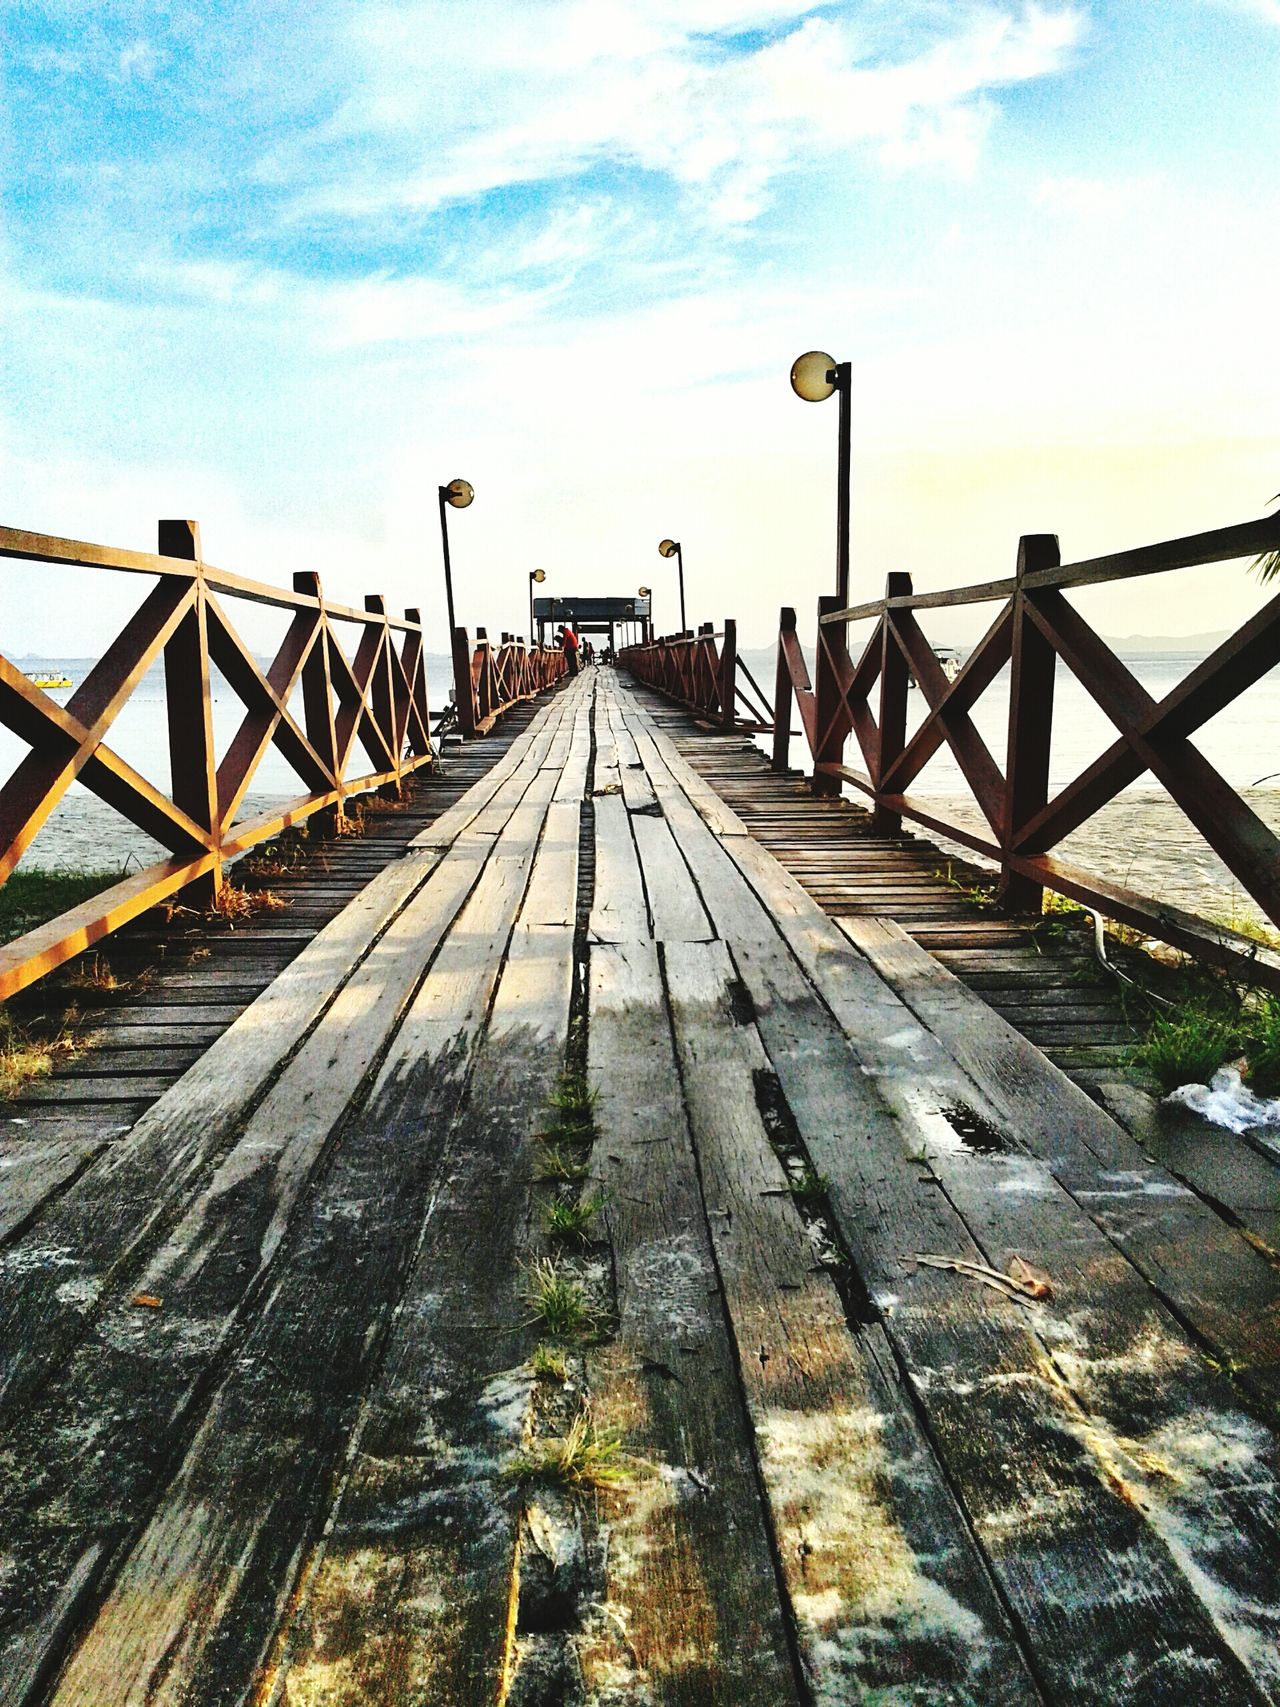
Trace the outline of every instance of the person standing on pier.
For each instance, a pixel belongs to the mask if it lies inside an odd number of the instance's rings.
[[[579,643],[575,632],[566,624],[560,633],[559,638],[566,662],[569,674],[576,675],[579,670]]]

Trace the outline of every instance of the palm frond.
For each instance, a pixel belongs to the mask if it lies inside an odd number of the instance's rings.
[[[1261,583],[1265,584],[1280,575],[1280,549],[1269,552],[1261,553],[1250,564],[1250,572],[1257,574]],[[1271,503],[1280,503],[1280,493],[1272,498]]]

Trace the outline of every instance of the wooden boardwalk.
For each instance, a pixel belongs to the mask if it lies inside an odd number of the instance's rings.
[[[631,689],[595,671],[542,707],[492,768],[337,912],[157,1099],[29,1204],[0,1253],[0,1703],[188,1704],[634,1704],[1255,1703],[1280,1701],[1280,1265],[1175,1173],[885,913],[833,921],[699,772]]]
[[[178,914],[161,926],[152,912],[115,934],[96,950],[6,1004],[15,1015],[56,1029],[66,1011],[75,1012],[79,1051],[47,1078],[33,1079],[0,1106],[0,1174],[7,1187],[0,1195],[0,1239],[10,1236],[49,1194],[63,1188],[180,1077],[332,918],[418,834],[493,766],[535,715],[531,705],[514,706],[498,729],[461,747],[450,746],[439,770],[406,780],[404,803],[394,811],[372,810],[361,820],[362,835],[256,852],[239,872],[246,890],[271,890],[285,905],[230,924],[195,912]],[[263,852],[276,862],[267,875],[253,874]]]

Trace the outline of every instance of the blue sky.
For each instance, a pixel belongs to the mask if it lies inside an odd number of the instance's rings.
[[[332,0],[209,7],[66,3],[6,5],[6,225],[0,260],[5,347],[0,436],[9,523],[145,547],[161,514],[197,515],[212,561],[273,580],[319,566],[335,599],[378,589],[442,625],[433,488],[460,473],[479,494],[454,531],[462,620],[521,627],[528,567],[546,566],[552,591],[656,589],[659,621],[675,616],[656,540],[683,538],[696,617],[738,614],[749,641],[766,641],[780,602],[808,612],[830,578],[834,410],[799,405],[785,384],[791,357],[817,345],[853,362],[855,381],[855,578],[868,595],[901,566],[926,586],[1008,572],[1020,531],[1059,531],[1070,557],[1260,514],[1280,484],[1275,306],[1280,6],[1277,0],[868,1],[812,6],[800,0],[468,0]],[[1169,586],[1156,623],[1149,591],[1112,594],[1097,616],[1113,632],[1218,628],[1257,600],[1235,569]],[[54,613],[13,597],[6,570],[6,648],[90,650],[101,617],[92,595]]]

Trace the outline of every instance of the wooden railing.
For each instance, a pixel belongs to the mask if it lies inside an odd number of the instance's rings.
[[[475,648],[471,649],[465,628],[454,629],[452,649],[455,697],[459,733],[466,738],[486,733],[506,710],[516,703],[534,698],[563,679],[569,669],[561,648],[526,646],[523,639],[504,632],[497,648],[489,641],[485,628],[478,628]]]
[[[151,575],[156,584],[63,707],[8,660],[0,656],[0,721],[31,748],[0,789],[0,884],[6,881],[73,781],[80,782],[167,850],[166,857],[0,948],[0,999],[11,995],[162,900],[184,891],[184,900],[204,906],[217,898],[226,861],[320,812],[340,819],[348,797],[375,789],[398,789],[404,777],[434,761],[419,611],[390,618],[380,594],[367,597],[362,610],[328,603],[313,572],[294,575],[292,592],[227,573],[203,561],[195,522],[161,522],[155,555],[0,528],[0,557]],[[505,643],[495,651],[482,636],[472,659],[459,630],[466,664],[457,718],[463,735],[487,730],[505,707],[546,687],[564,671],[563,658]],[[148,670],[162,660],[171,780],[169,791],[139,773],[107,744],[111,726]],[[264,671],[228,615],[231,599],[291,612],[284,640]],[[269,810],[237,820],[261,761],[274,744],[300,780],[304,792]],[[210,683],[211,667],[219,671],[244,708],[239,727],[221,759],[215,749]],[[340,627],[355,624],[354,647],[345,651]]]
[[[1280,988],[1280,960],[1237,933],[1053,857],[1050,851],[1145,771],[1152,774],[1267,917],[1280,927],[1280,841],[1190,740],[1197,729],[1280,662],[1280,596],[1273,598],[1158,703],[1066,598],[1066,591],[1267,553],[1280,547],[1280,517],[1274,517],[1070,565],[1061,565],[1055,535],[1024,536],[1014,577],[935,593],[915,594],[909,574],[890,574],[884,599],[841,609],[836,598],[820,598],[813,684],[797,638],[794,610],[781,612],[773,767],[786,769],[793,697],[812,756],[814,791],[837,795],[847,782],[872,797],[874,828],[892,835],[907,817],[999,863],[1001,901],[1011,910],[1039,912],[1046,887],[1168,943],[1235,967],[1242,951],[1254,957],[1261,980]],[[1056,664],[1060,659],[1115,725],[1116,738],[1104,753],[1050,799],[1049,774]],[[947,678],[916,618],[919,611],[998,602],[998,614],[953,681]],[[913,780],[944,745],[949,748],[988,826],[984,832],[949,820],[931,800],[908,793]],[[1008,737],[1002,770],[974,724],[972,709],[1007,663],[1011,666]],[[913,677],[925,697],[927,715],[907,739],[908,688]],[[875,626],[855,661],[848,649],[849,624],[870,619]],[[848,734],[857,738],[865,770],[843,763]]]
[[[710,622],[702,625],[696,633],[689,631],[620,649],[618,662],[639,680],[723,730],[765,733],[773,729],[773,715],[758,684],[738,654],[735,620],[726,618],[724,629],[717,633]]]

